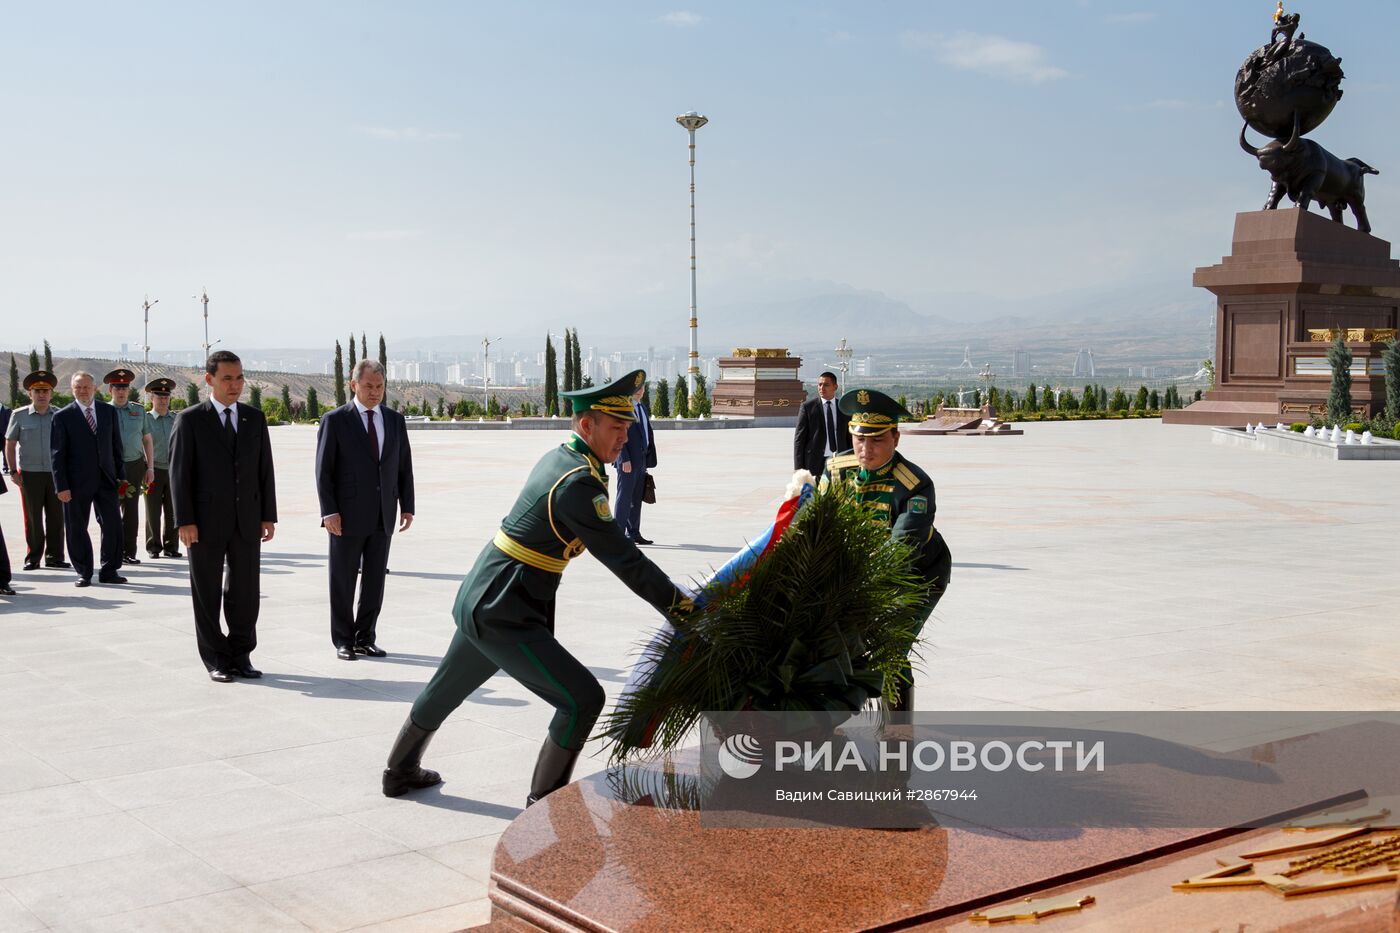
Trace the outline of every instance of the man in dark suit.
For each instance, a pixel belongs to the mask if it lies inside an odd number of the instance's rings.
[[[794,469],[806,469],[816,477],[820,477],[830,456],[852,448],[852,442],[849,427],[850,417],[840,412],[836,397],[838,388],[837,379],[834,373],[827,371],[820,375],[818,381],[818,396],[803,403],[800,409],[794,440]]]
[[[88,518],[95,509],[100,529],[100,583],[123,584],[128,581],[117,573],[122,563],[122,521],[118,500],[118,486],[122,478],[123,455],[116,411],[113,407],[96,399],[96,383],[90,372],[78,371],[73,374],[70,384],[75,401],[55,414],[52,425],[51,444],[53,477],[58,499],[63,505],[66,538],[71,561],[79,577],[75,586],[89,587],[93,571],[93,552],[88,530]]]
[[[10,561],[3,533],[3,527],[0,525],[0,595],[7,596],[13,596],[17,593],[11,586],[12,573]],[[8,493],[8,486],[4,479],[0,477],[0,494]]]
[[[209,399],[180,413],[171,435],[170,478],[179,540],[187,550],[198,650],[212,680],[226,684],[237,677],[254,678],[262,676],[252,665],[250,656],[255,647],[260,593],[260,543],[272,540],[277,519],[272,453],[265,416],[259,409],[237,402],[245,383],[240,358],[228,351],[216,351],[207,358],[205,379],[210,391]],[[221,604],[228,631],[226,636],[219,625]]]
[[[639,545],[649,545],[654,542],[641,536],[639,527],[647,470],[657,466],[657,455],[648,411],[642,400],[646,390],[644,384],[633,395],[633,415],[635,419],[628,429],[627,441],[613,465],[618,477],[618,488],[614,514],[625,535]]]
[[[376,624],[382,605],[388,557],[397,517],[400,531],[408,530],[414,518],[415,502],[411,450],[404,417],[382,404],[385,396],[385,372],[378,360],[364,359],[355,365],[350,382],[352,401],[324,415],[319,425],[316,456],[316,480],[323,525],[329,534],[329,561],[331,636],[339,659],[354,660],[360,655],[383,658],[387,653],[376,645]],[[358,607],[353,606],[357,573],[361,582]]]

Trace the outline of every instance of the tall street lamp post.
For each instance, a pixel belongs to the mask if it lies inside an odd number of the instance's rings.
[[[708,123],[708,118],[693,111],[676,116],[676,122],[688,131],[689,138],[690,194],[690,250],[691,296],[689,323],[689,364],[687,374],[687,389],[689,397],[694,397],[697,387],[697,378],[699,374],[698,356],[696,282],[695,203],[695,132]]]

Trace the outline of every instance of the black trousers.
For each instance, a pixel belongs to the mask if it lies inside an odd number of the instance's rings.
[[[123,533],[123,556],[134,559],[137,555],[137,545],[139,530],[139,519],[142,497],[137,495],[120,499]],[[144,482],[146,463],[144,459],[125,461],[123,468],[126,481],[139,489]]]
[[[235,664],[246,664],[256,645],[256,624],[259,612],[260,588],[260,540],[250,540],[235,534],[223,541],[201,540],[187,548],[197,645],[201,659],[208,670],[225,670]],[[220,620],[220,608],[227,625],[227,635],[223,631]]]
[[[382,606],[391,536],[381,527],[370,535],[329,535],[329,574],[332,642],[338,648],[375,644],[377,620]],[[360,586],[358,605],[353,605],[357,575]]]
[[[173,501],[168,468],[155,467],[151,491],[145,498],[146,524],[145,547],[149,556],[157,557],[163,554],[173,557],[178,551],[178,539],[173,516]]]
[[[58,499],[52,472],[20,471],[20,486],[25,522],[26,552],[25,563],[37,564],[44,560],[53,563],[62,562],[64,554],[64,526],[62,504]]]
[[[91,579],[94,568],[93,564],[94,556],[88,529],[89,518],[95,510],[100,530],[100,550],[101,564],[99,578],[105,580],[119,575],[122,556],[122,518],[115,487],[100,485],[95,491],[88,493],[73,491],[70,501],[63,506],[63,512],[68,552],[77,575],[83,579]]]
[[[9,586],[12,576],[12,570],[9,556],[3,533],[3,527],[0,525],[0,586]]]
[[[640,536],[639,528],[646,469],[634,464],[631,472],[617,471],[618,486],[614,511],[614,519],[628,537],[635,538]]]

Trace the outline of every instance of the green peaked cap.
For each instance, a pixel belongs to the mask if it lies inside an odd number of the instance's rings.
[[[633,395],[646,381],[646,371],[639,369],[626,374],[605,386],[584,388],[560,393],[561,397],[569,402],[575,415],[590,411],[601,411],[623,420],[635,421]]]
[[[852,434],[869,436],[882,434],[896,427],[899,420],[912,420],[913,416],[899,403],[884,393],[871,389],[858,388],[845,392],[838,404],[839,410],[851,418],[849,427]]]

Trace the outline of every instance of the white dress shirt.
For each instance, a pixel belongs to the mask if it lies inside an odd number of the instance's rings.
[[[359,415],[363,427],[367,435],[369,422],[366,412],[373,411],[375,415],[375,428],[378,447],[376,454],[377,459],[382,459],[384,440],[383,414],[381,406],[376,406],[372,409],[364,407],[356,397],[353,403]]]
[[[825,439],[825,455],[829,457],[839,452],[834,446],[834,438],[830,429],[831,425],[836,425],[839,432],[838,413],[836,409],[836,399],[822,399],[822,414]]]
[[[236,408],[236,402],[233,406],[225,405],[217,400],[211,398],[211,402],[215,409],[222,428],[226,420],[225,411],[231,411],[232,415],[226,419],[232,426],[236,435],[238,428],[238,416]]]

